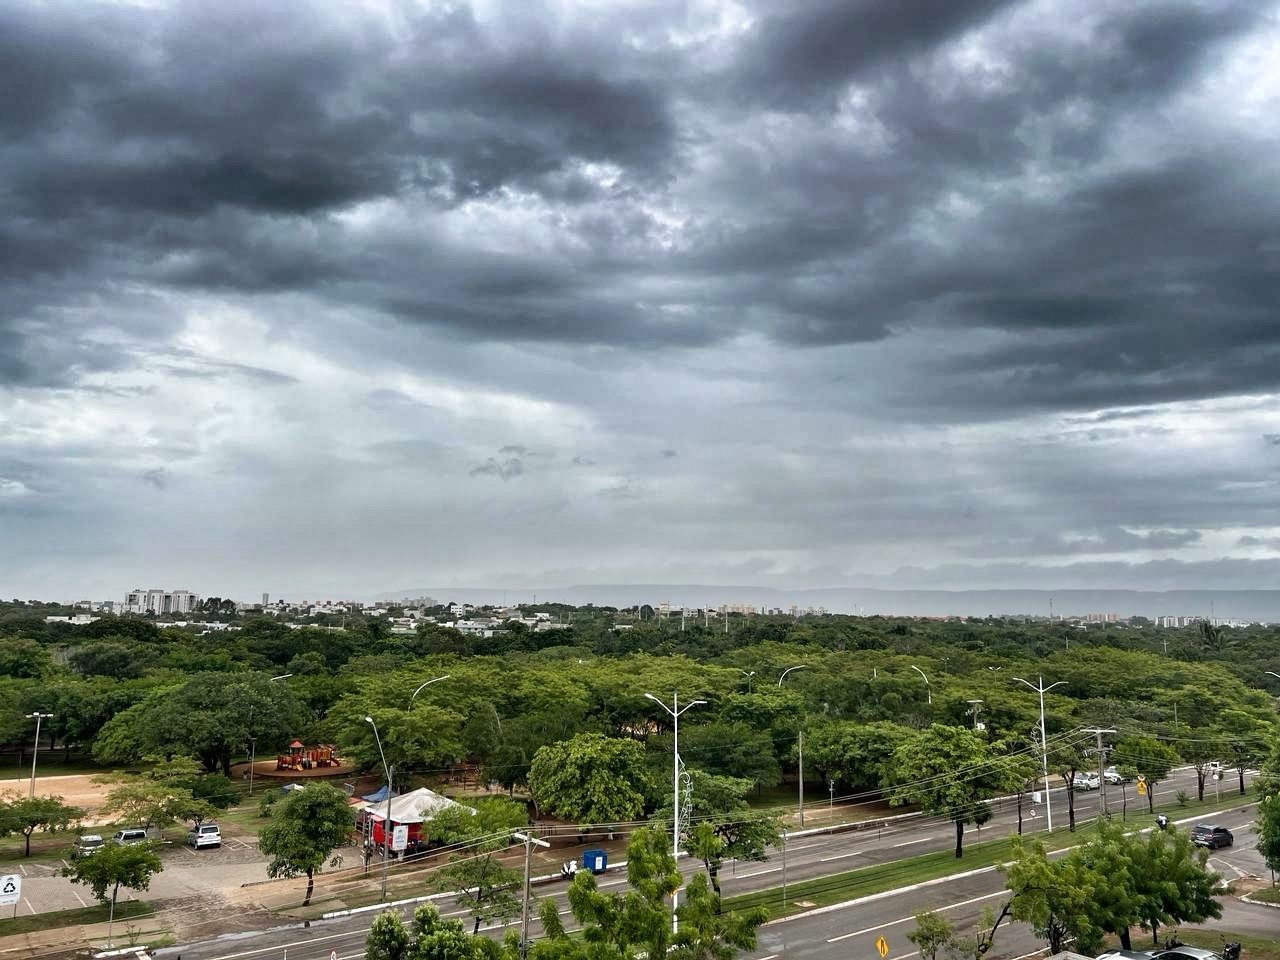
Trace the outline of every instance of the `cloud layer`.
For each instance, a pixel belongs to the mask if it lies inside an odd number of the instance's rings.
[[[1280,359],[1280,9],[1275,4],[1024,0],[578,3],[160,4],[0,3],[0,280],[0,589],[10,595],[109,596],[155,580],[210,593],[370,593],[400,583],[753,582],[782,585],[1026,583],[1145,587],[1221,570],[1244,586],[1273,587],[1280,547],[1277,424]]]

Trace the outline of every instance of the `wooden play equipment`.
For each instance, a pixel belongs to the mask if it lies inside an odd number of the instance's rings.
[[[308,748],[297,739],[289,744],[288,753],[277,756],[277,770],[301,771],[316,768],[336,767],[340,765],[340,761],[336,755],[332,745],[324,745]]]

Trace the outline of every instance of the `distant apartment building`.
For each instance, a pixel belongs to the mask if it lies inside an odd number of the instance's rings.
[[[195,610],[200,600],[199,596],[187,590],[135,589],[127,594],[124,601],[124,611],[130,613],[159,615],[189,613]]]
[[[1112,623],[1117,622],[1121,619],[1117,613],[1089,613],[1083,618],[1085,622],[1092,623]]]

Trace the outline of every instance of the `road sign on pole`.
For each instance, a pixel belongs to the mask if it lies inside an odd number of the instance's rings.
[[[14,905],[18,903],[21,893],[21,875],[2,875],[0,879],[0,906]]]
[[[889,950],[889,945],[887,940],[882,936],[877,938],[875,943],[876,949],[880,957],[883,958],[887,957]]]
[[[1138,776],[1136,783],[1136,793],[1140,796],[1147,796],[1147,784],[1143,776]]]

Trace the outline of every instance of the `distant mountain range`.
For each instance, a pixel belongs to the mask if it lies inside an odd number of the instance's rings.
[[[747,603],[757,608],[824,607],[828,612],[918,616],[942,616],[1033,615],[1048,616],[1051,602],[1056,616],[1072,616],[1099,613],[1153,617],[1163,615],[1215,617],[1221,619],[1280,621],[1280,590],[1189,590],[1155,591],[1079,589],[1056,591],[1032,590],[903,590],[847,588],[780,589],[771,587],[656,584],[614,585],[601,584],[527,589],[432,587],[384,593],[379,599],[392,600],[429,596],[440,602],[489,604],[541,602],[626,607],[642,603],[697,607]]]

